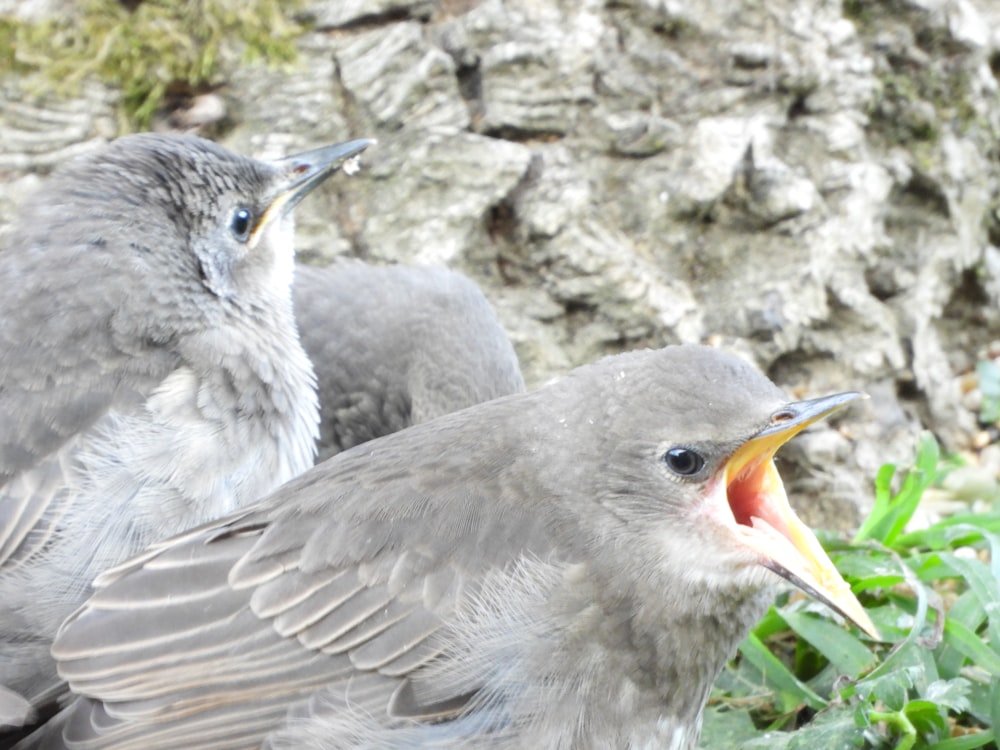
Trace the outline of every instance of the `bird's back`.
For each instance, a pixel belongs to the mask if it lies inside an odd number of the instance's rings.
[[[298,266],[294,287],[296,315],[302,341],[316,369],[321,413],[320,460],[347,448],[403,428],[499,396],[523,391],[524,385],[513,346],[486,297],[469,278],[447,269],[398,266],[378,267],[350,260],[325,268]]]

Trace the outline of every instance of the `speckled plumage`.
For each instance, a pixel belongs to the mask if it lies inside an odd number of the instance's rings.
[[[672,347],[606,358],[536,392],[500,398],[361,445],[322,463],[253,508],[158,545],[98,579],[94,596],[64,625],[53,650],[78,699],[24,747],[73,748],[338,750],[342,748],[662,748],[694,750],[706,695],[715,676],[770,600],[773,577],[724,525],[707,520],[729,509],[715,488],[733,456],[756,438],[788,422],[794,409],[774,385],[742,361],[705,347]],[[688,478],[669,469],[665,458],[673,445],[697,450],[706,463]]]
[[[25,204],[0,256],[0,509],[0,683],[38,702],[58,683],[48,646],[61,620],[85,599],[92,577],[155,540],[245,505],[311,465],[318,418],[313,375],[294,326],[290,289],[294,264],[292,205],[334,167],[294,157],[270,164],[245,158],[198,138],[144,134],[122,138],[63,167]],[[246,227],[236,219],[246,209]]]
[[[442,268],[397,266],[377,267],[358,261],[341,261],[325,268],[298,266],[293,289],[296,315],[302,342],[316,370],[321,414],[318,460],[380,436],[483,401],[525,390],[516,354],[494,310],[478,287],[464,275]]]

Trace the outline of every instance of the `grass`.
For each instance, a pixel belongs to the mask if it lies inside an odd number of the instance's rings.
[[[936,442],[927,435],[922,441],[913,467],[900,473],[893,465],[883,466],[876,480],[873,512],[850,543],[826,536],[823,543],[882,633],[885,642],[875,642],[858,631],[836,622],[832,613],[801,594],[786,594],[755,628],[717,682],[706,714],[702,746],[714,750],[816,750],[862,748],[906,750],[970,750],[999,747],[994,727],[1000,726],[1000,502],[983,511],[956,514],[918,531],[905,530],[926,490],[939,483],[956,464],[943,460]]]
[[[295,0],[140,0],[131,9],[117,0],[84,0],[56,17],[40,21],[0,18],[0,71],[28,79],[34,92],[75,95],[84,81],[93,76],[121,90],[121,105],[127,129],[147,129],[154,113],[162,106],[171,90],[201,90],[223,85],[227,68],[259,59],[275,65],[295,60],[295,37],[303,30],[290,19],[299,2]]]

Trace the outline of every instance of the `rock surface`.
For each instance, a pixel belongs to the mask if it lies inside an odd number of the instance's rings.
[[[697,3],[668,0],[309,0],[296,65],[282,70],[247,64],[226,70],[222,95],[231,120],[221,139],[234,149],[266,157],[350,137],[377,136],[360,175],[333,181],[298,211],[301,258],[318,264],[343,254],[377,261],[451,265],[477,279],[497,307],[516,344],[529,384],[607,352],[676,342],[714,341],[743,353],[795,395],[816,395],[839,389],[866,389],[872,399],[840,420],[841,430],[819,430],[791,449],[793,485],[825,490],[806,518],[848,527],[869,500],[871,477],[883,461],[908,462],[920,427],[932,429],[951,451],[966,447],[979,427],[962,388],[977,360],[997,338],[1000,290],[999,133],[1000,11],[991,0],[899,0],[890,4],[844,0],[762,0]],[[117,132],[114,91],[94,82],[75,100],[32,96],[7,72],[0,83],[0,225],[10,222],[19,200],[54,164]],[[45,3],[6,1],[1,8],[31,17]],[[831,478],[815,476],[833,464],[854,467]]]

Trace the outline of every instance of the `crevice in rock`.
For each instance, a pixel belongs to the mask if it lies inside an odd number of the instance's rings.
[[[350,88],[344,83],[340,61],[333,55],[333,76],[332,84],[342,107],[341,111],[346,122],[356,132],[360,132],[366,129],[367,124],[361,115],[362,109]]]
[[[511,202],[506,199],[488,209],[486,217],[486,231],[491,240],[495,242],[513,242],[516,236],[517,224],[514,208]]]
[[[496,249],[494,254],[497,271],[504,284],[511,286],[519,285],[530,279],[533,273],[534,264],[523,254],[531,249],[525,250],[524,234],[517,208],[519,202],[530,187],[537,182],[542,166],[541,160],[536,156],[530,160],[527,168],[518,181],[503,198],[488,209],[484,217],[485,233]]]
[[[905,208],[907,216],[919,215],[922,210],[948,219],[952,216],[948,200],[938,181],[918,171],[914,171],[909,181],[896,189],[891,201],[897,208]]]
[[[504,125],[499,127],[483,129],[482,134],[486,136],[519,143],[550,143],[562,140],[566,134],[562,132],[554,131],[529,130],[508,125]]]
[[[482,78],[479,64],[460,64],[456,58],[456,75],[458,86],[458,91],[468,110],[472,131],[478,130],[483,114],[482,87]]]
[[[482,80],[479,63],[462,65],[458,64],[456,59],[456,75],[458,82],[459,93],[467,103],[479,105],[482,98]]]
[[[370,252],[361,227],[354,219],[354,215],[351,209],[352,202],[356,200],[352,187],[344,180],[331,180],[326,184],[336,197],[335,210],[335,219],[351,249],[351,256],[364,260],[370,260]],[[369,126],[361,115],[361,109],[351,91],[344,83],[339,60],[334,55],[332,83],[336,96],[340,103],[343,116],[351,131],[355,133],[375,133],[374,129]]]
[[[897,296],[901,292],[898,285],[887,271],[882,263],[873,267],[867,268],[864,273],[866,286],[870,294],[877,300],[881,302],[885,302]]]
[[[973,367],[976,353],[988,346],[998,335],[998,315],[991,303],[990,296],[984,286],[978,268],[968,268],[961,273],[939,317],[934,323],[942,338],[950,342],[950,357],[954,371],[960,371]]]
[[[808,109],[806,105],[807,98],[807,94],[797,94],[792,100],[786,110],[786,116],[789,121],[793,121],[803,116],[808,114]]]
[[[1000,247],[1000,205],[994,197],[994,203],[984,220],[988,240],[990,244],[996,247]]]
[[[427,14],[413,14],[409,8],[393,8],[383,12],[360,15],[342,24],[316,27],[316,31],[328,33],[333,32],[353,32],[369,30],[408,20],[427,21]],[[307,24],[316,20],[307,13],[302,13],[295,16],[297,22]]]
[[[813,372],[816,368],[816,360],[824,360],[828,361],[832,358],[827,354],[820,355],[810,354],[800,351],[791,351],[782,354],[775,358],[766,369],[766,375],[776,383],[789,384],[808,382],[811,378]]]

